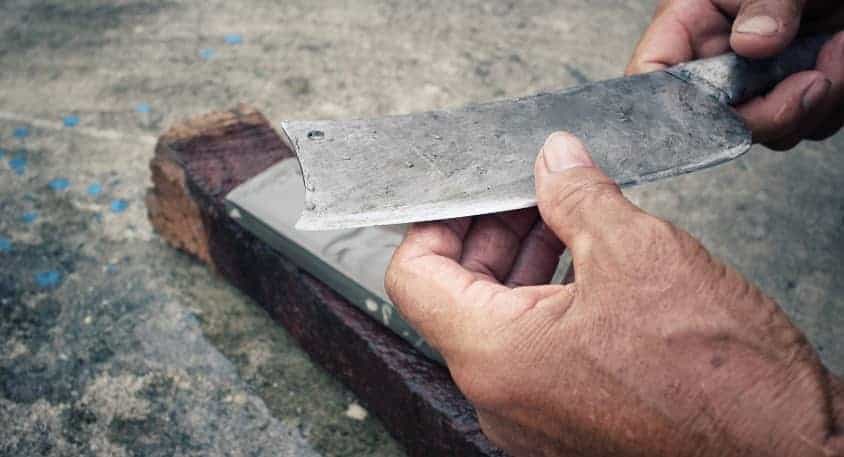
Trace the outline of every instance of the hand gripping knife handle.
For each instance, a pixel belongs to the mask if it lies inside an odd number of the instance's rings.
[[[748,59],[732,53],[682,64],[670,68],[666,71],[679,78],[711,91],[721,102],[733,106],[738,105],[752,98],[765,93],[790,75],[815,68],[817,58],[822,48],[832,38],[826,34],[799,38],[789,47],[777,56],[766,59]]]

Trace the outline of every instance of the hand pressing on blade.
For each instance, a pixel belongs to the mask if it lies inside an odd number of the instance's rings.
[[[644,34],[627,69],[628,74],[649,72],[690,60],[715,56],[731,50],[750,59],[774,56],[786,48],[798,34],[831,33],[844,29],[844,1],[838,0],[664,0],[659,3],[654,19]],[[783,81],[766,95],[742,104],[737,109],[752,131],[755,141],[777,150],[791,149],[803,139],[822,140],[836,133],[844,122],[844,33],[838,33],[823,49],[818,58],[815,70],[795,74]]]
[[[627,200],[612,181],[594,165],[581,143],[570,135],[557,133],[548,139],[535,164],[538,209],[413,225],[394,256],[386,278],[387,293],[405,316],[444,357],[456,384],[476,407],[482,428],[489,438],[513,455],[666,456],[844,456],[844,385],[824,368],[812,347],[776,304],[734,270],[715,259],[689,234],[644,212]],[[575,281],[565,285],[548,285],[564,244],[572,251]]]

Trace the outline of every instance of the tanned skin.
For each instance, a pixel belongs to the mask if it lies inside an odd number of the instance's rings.
[[[726,456],[817,457],[844,456],[844,383],[823,366],[816,352],[773,300],[733,269],[719,261],[686,232],[635,207],[593,162],[581,141],[564,132],[551,135],[535,161],[537,209],[413,225],[396,252],[386,276],[387,292],[406,318],[443,355],[457,385],[477,409],[482,428],[489,438],[514,456],[644,456],[653,457]],[[843,1],[757,0],[676,0],[662,2],[627,71],[631,73],[651,71],[687,60],[719,54],[731,49],[751,57],[769,56],[782,50],[799,32],[841,28],[844,11]],[[823,139],[840,129],[844,115],[844,34],[838,34],[823,48],[815,70],[793,75],[767,94],[736,108],[753,130],[755,140],[776,148],[789,148],[803,139]],[[566,285],[548,284],[564,246],[572,253],[576,280]]]

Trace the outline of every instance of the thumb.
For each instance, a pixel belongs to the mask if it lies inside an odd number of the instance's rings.
[[[576,259],[603,232],[620,226],[630,219],[631,213],[637,211],[636,207],[623,196],[617,184],[595,165],[581,141],[569,133],[556,132],[549,136],[537,158],[535,165],[535,175],[537,202],[541,216],[545,223],[566,245]]]
[[[730,43],[736,53],[749,58],[764,58],[773,56],[781,52],[793,41],[799,30],[805,0],[743,0],[733,26]]]

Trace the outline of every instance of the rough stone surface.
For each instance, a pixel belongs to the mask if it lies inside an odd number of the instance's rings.
[[[131,455],[147,448],[149,455],[274,454],[313,451],[326,455],[396,455],[402,452],[373,417],[360,422],[343,415],[355,397],[313,365],[266,314],[200,266],[167,247],[151,233],[142,203],[155,136],[178,119],[248,101],[275,122],[287,118],[342,118],[405,112],[517,95],[619,75],[653,7],[654,0],[598,0],[455,1],[375,0],[368,2],[313,0],[268,1],[9,0],[0,2],[0,214],[0,236],[11,243],[10,253],[0,246],[0,455]],[[844,281],[844,196],[839,188],[844,179],[843,136],[783,153],[757,148],[740,160],[713,170],[633,190],[628,194],[645,208],[690,230],[720,257],[734,265],[781,302],[819,348],[832,370],[844,374]],[[40,288],[35,274],[54,269],[62,273],[56,288]],[[62,175],[71,181],[68,190],[54,190],[47,183]],[[112,199],[125,199],[129,206],[121,213],[111,212]],[[226,44],[226,34],[241,33],[242,44]],[[79,125],[63,127],[66,115],[78,115]],[[20,161],[9,162],[21,151],[27,168],[19,177]],[[86,192],[93,181],[103,186],[97,197]],[[29,126],[28,137],[15,138],[14,129]],[[39,211],[35,222],[25,223],[24,213]]]

